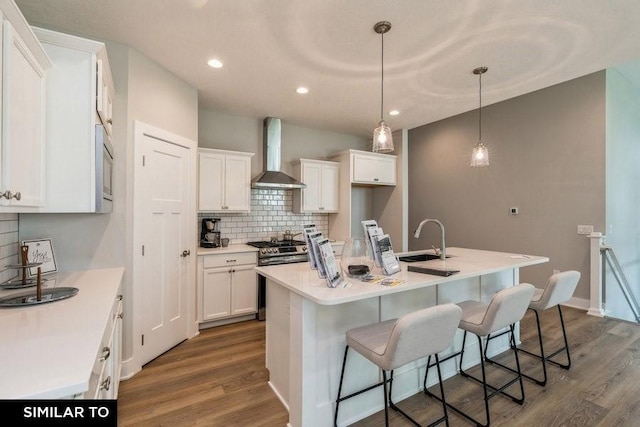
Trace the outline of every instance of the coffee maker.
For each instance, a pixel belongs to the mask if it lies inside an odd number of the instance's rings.
[[[221,246],[220,231],[220,218],[203,218],[201,226],[201,234],[200,247],[207,248],[213,248]]]

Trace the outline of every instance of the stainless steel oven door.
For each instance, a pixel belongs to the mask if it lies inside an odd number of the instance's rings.
[[[96,145],[95,147],[96,161],[95,167],[96,171],[95,189],[96,205],[96,212],[103,213],[108,213],[112,212],[113,194],[113,148],[103,125],[96,125]]]

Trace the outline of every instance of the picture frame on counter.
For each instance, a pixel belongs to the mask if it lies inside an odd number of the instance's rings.
[[[36,277],[38,267],[41,268],[41,274],[45,274],[57,272],[57,268],[52,241],[49,237],[45,239],[41,239],[23,240],[21,244],[28,247],[27,258],[29,263],[41,263],[41,265],[37,267],[32,267],[28,269],[29,277]]]

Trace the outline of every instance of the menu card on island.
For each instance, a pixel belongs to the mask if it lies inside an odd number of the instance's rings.
[[[362,222],[366,242],[370,249],[375,262],[376,267],[380,267],[385,275],[391,275],[400,271],[400,265],[393,251],[389,234],[384,234],[384,233],[382,228],[378,226],[376,220],[366,220]]]
[[[307,250],[309,258],[309,262],[312,269],[316,269],[319,277],[325,279],[329,287],[334,288],[339,285],[345,286],[345,283],[340,273],[340,269],[333,252],[333,248],[330,242],[327,238],[323,237],[321,232],[317,231],[315,225],[311,224],[303,227],[305,239],[307,243]]]
[[[380,254],[382,268],[384,273],[388,275],[394,274],[400,271],[400,266],[399,262],[394,253],[391,244],[390,237],[388,234],[376,236],[378,250]]]
[[[340,273],[340,269],[334,255],[332,245],[327,238],[318,241],[318,246],[326,276],[327,285],[332,288],[334,288],[343,283],[343,279]]]

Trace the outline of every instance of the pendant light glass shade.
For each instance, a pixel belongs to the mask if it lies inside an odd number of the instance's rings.
[[[471,162],[470,165],[474,167],[478,167],[489,166],[489,154],[486,146],[482,142],[478,142],[474,148],[472,152]]]
[[[378,126],[374,129],[373,136],[372,151],[379,153],[388,153],[394,151],[392,132],[389,126],[383,121],[384,101],[384,34],[391,29],[391,24],[385,20],[374,24],[374,31],[381,35],[381,87],[381,96],[380,119]]]
[[[384,153],[393,152],[394,150],[392,133],[390,128],[386,124],[382,119],[374,130],[373,137],[373,152]]]
[[[489,153],[487,147],[483,144],[482,139],[482,86],[481,79],[483,74],[488,71],[488,67],[478,67],[473,70],[473,73],[479,76],[479,101],[478,124],[479,133],[478,142],[472,151],[470,166],[475,167],[482,167],[489,166]]]

